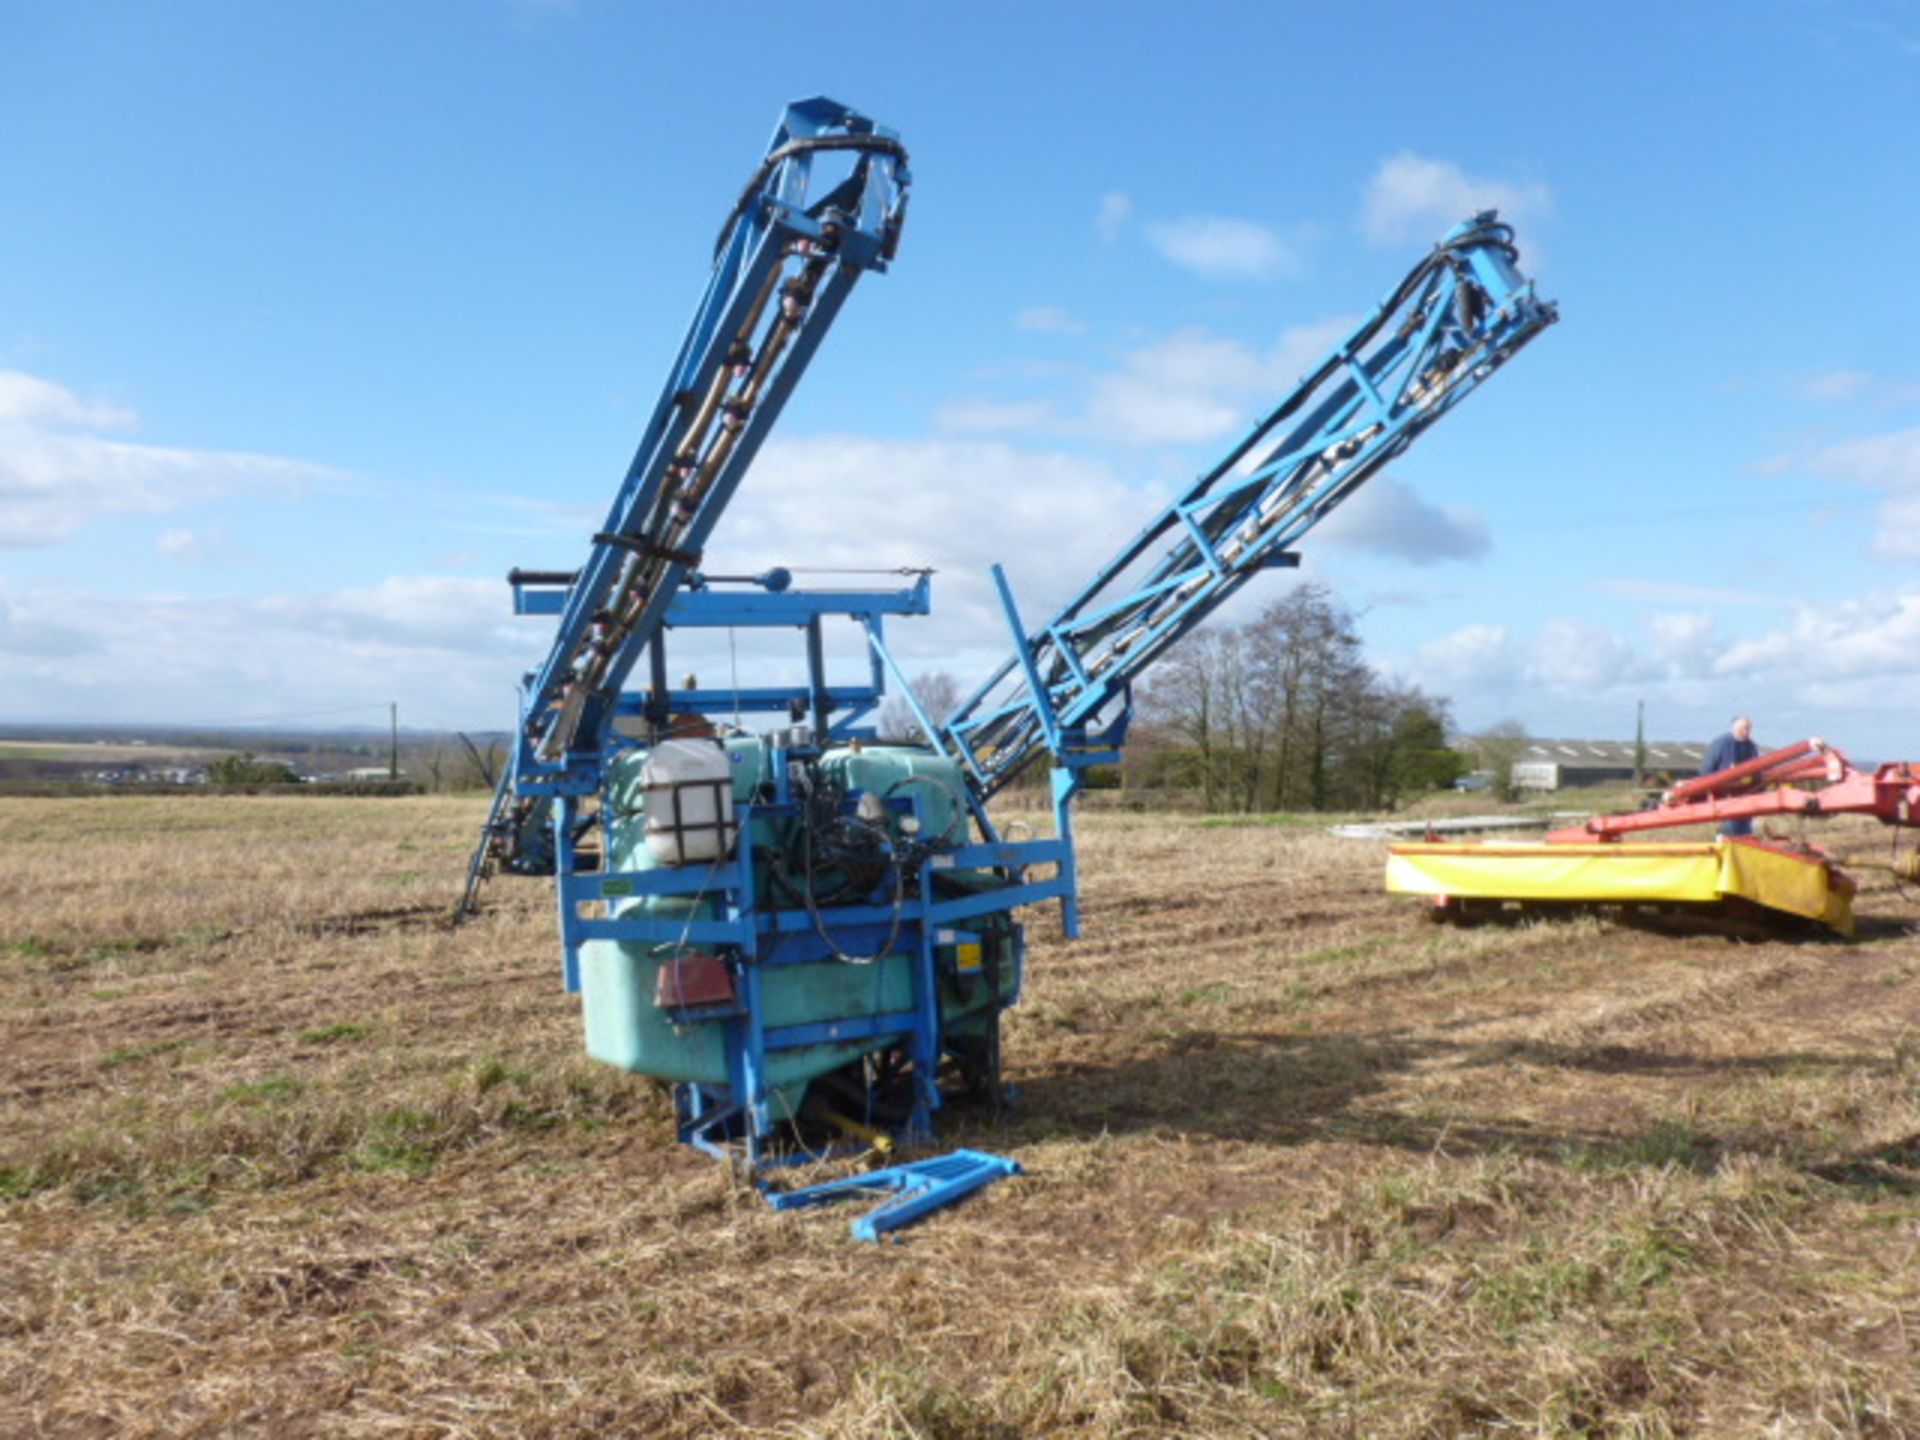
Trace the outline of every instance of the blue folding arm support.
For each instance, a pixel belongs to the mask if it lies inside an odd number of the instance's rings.
[[[1293,544],[1557,317],[1519,272],[1511,229],[1487,211],[1453,230],[1288,397],[1155,519],[1041,630],[1022,627],[1004,576],[996,573],[1016,651],[942,726],[941,748],[964,759],[983,798],[990,797],[1044,749],[1054,754],[1056,811],[1063,817],[1086,765],[1110,758],[1123,736],[1131,682],[1175,641],[1205,619],[1263,567],[1298,564]],[[1104,714],[1110,719],[1103,733],[1088,730]]]
[[[788,1192],[766,1191],[768,1200],[776,1210],[786,1211],[874,1193],[893,1193],[881,1205],[853,1222],[850,1228],[855,1238],[876,1242],[881,1233],[901,1228],[1000,1179],[1021,1173],[1021,1167],[1013,1159],[970,1149],[959,1149],[943,1156],[904,1164]]]

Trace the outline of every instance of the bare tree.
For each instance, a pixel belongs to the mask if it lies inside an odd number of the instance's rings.
[[[937,728],[957,709],[963,698],[959,683],[948,671],[923,671],[910,682],[910,689],[921,710]],[[895,695],[884,701],[876,727],[881,740],[898,743],[924,743],[927,739],[913,710],[902,697]]]
[[[1324,809],[1331,797],[1341,730],[1374,678],[1361,659],[1361,644],[1350,612],[1336,602],[1324,585],[1310,582],[1298,586],[1270,604],[1248,628],[1262,695],[1262,706],[1272,732],[1274,757],[1265,782],[1269,807],[1278,810],[1302,804]]]
[[[1395,808],[1406,795],[1449,785],[1462,773],[1462,756],[1447,745],[1448,707],[1446,701],[1429,697],[1417,688],[1377,682],[1367,688],[1355,724],[1351,762],[1347,770],[1352,788],[1348,802],[1366,809]]]
[[[1171,777],[1180,784],[1201,790],[1203,806],[1210,811],[1216,807],[1220,778],[1218,755],[1222,742],[1218,721],[1217,653],[1219,646],[1219,631],[1202,629],[1180,640],[1153,671],[1149,685],[1143,689],[1142,704],[1150,725],[1164,729],[1179,747],[1172,756]]]
[[[1277,599],[1247,626],[1201,630],[1183,640],[1155,671],[1142,696],[1143,727],[1163,741],[1153,772],[1165,780],[1197,789],[1207,810],[1375,808],[1397,804],[1401,794],[1452,780],[1459,758],[1445,746],[1446,704],[1414,689],[1389,685],[1366,664],[1353,616],[1323,585],[1308,583]]]
[[[457,782],[461,788],[494,788],[499,765],[498,743],[490,741],[484,754],[464,732],[455,732],[462,745],[470,768],[468,772]]]

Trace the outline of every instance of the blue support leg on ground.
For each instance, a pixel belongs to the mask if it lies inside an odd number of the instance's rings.
[[[851,1224],[853,1237],[874,1242],[885,1232],[899,1229],[1000,1179],[1021,1173],[1021,1166],[1010,1158],[963,1148],[941,1157],[913,1162],[789,1192],[766,1192],[770,1205],[781,1211],[804,1208],[861,1195],[894,1192],[890,1198]]]

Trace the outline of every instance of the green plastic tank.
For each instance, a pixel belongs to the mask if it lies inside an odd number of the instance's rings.
[[[592,940],[581,945],[580,967],[587,1050],[595,1059],[674,1083],[728,1084],[723,1021],[678,1024],[654,1003],[660,968],[679,952],[674,944]],[[762,1015],[768,1028],[896,1012],[912,1007],[913,957],[903,951],[866,965],[827,961],[767,968],[762,974]],[[960,845],[969,838],[970,821],[960,767],[926,750],[900,746],[837,747],[822,754],[818,768],[847,787],[885,795],[918,794],[926,831]],[[982,1031],[993,1022],[997,998],[1019,994],[1010,916],[1002,914],[969,922],[990,948],[1000,984],[943,978],[940,996],[944,1027],[952,1034]],[[657,865],[645,842],[644,754],[637,751],[614,762],[609,771],[608,871],[652,870]],[[886,1036],[772,1051],[767,1058],[768,1082],[779,1109],[796,1110],[808,1081],[891,1044],[899,1037]],[[757,799],[770,777],[771,751],[759,737],[733,737],[723,742],[733,769],[735,803]],[[659,917],[707,918],[717,913],[716,902],[695,897],[643,897],[613,903],[615,917],[640,912]],[[949,872],[942,883],[974,890],[1004,883],[987,872]],[[752,832],[756,852],[771,852],[778,842],[774,821],[754,820]],[[756,873],[756,890],[765,906],[778,894],[764,859]]]

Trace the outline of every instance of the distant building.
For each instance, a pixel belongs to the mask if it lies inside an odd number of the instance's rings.
[[[1635,779],[1635,745],[1632,741],[1528,740],[1513,767],[1513,783],[1517,789],[1548,791],[1607,783],[1629,782]],[[1697,773],[1706,751],[1703,744],[1661,741],[1645,744],[1645,772],[1650,776],[1684,777]]]
[[[388,766],[379,766],[355,768],[345,771],[342,778],[350,782],[384,782],[392,778]],[[406,772],[402,768],[398,773],[399,778],[406,778]]]

